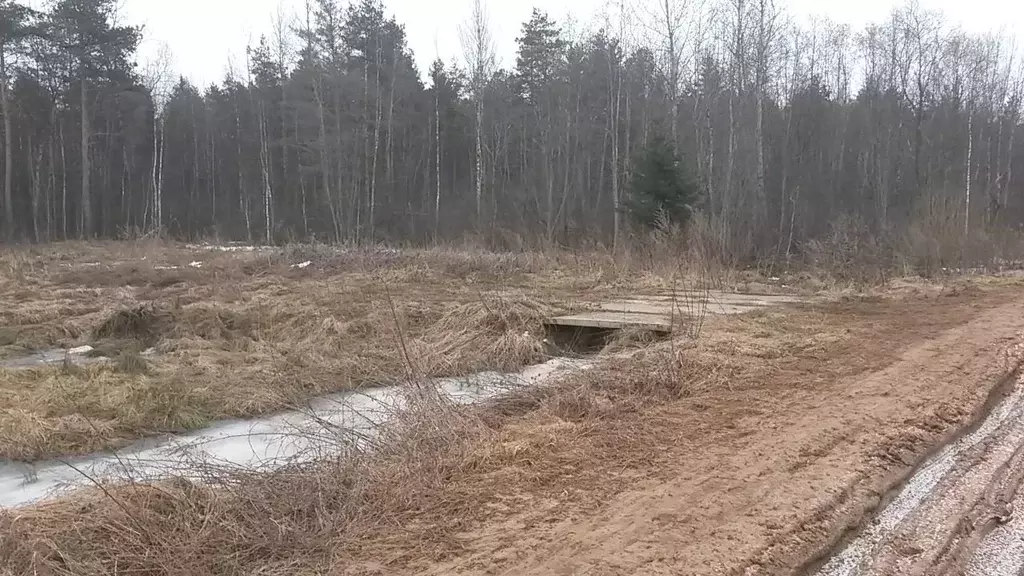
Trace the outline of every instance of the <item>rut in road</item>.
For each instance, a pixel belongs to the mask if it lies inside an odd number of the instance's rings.
[[[1024,474],[1024,380],[1018,377],[1007,395],[992,411],[977,429],[945,447],[910,477],[897,496],[880,511],[855,539],[833,557],[817,572],[817,576],[921,575],[1014,576],[1024,573],[1024,491],[1019,490]]]

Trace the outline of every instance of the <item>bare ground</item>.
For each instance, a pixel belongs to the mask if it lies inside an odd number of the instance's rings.
[[[794,574],[813,568],[844,536],[864,523],[886,495],[934,449],[979,419],[1017,364],[1016,347],[1024,330],[1024,299],[1019,285],[994,285],[966,285],[937,293],[912,289],[903,297],[858,299],[712,320],[699,344],[666,343],[606,362],[544,391],[525,391],[497,405],[471,410],[434,406],[403,421],[383,439],[377,452],[325,463],[322,468],[254,477],[234,477],[221,488],[182,483],[158,487],[110,487],[98,494],[0,516],[0,562],[12,573],[98,574],[118,570],[149,574],[589,574]]]

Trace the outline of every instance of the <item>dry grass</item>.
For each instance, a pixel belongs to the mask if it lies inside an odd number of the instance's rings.
[[[347,310],[335,305],[336,312],[303,313],[302,302],[289,302],[287,298],[267,303],[243,304],[244,308],[198,303],[180,308],[144,306],[113,312],[92,332],[100,348],[113,356],[113,362],[69,372],[61,367],[30,370],[0,370],[0,395],[6,408],[0,427],[0,457],[30,460],[46,455],[91,451],[159,431],[195,428],[215,419],[245,416],[278,409],[315,395],[363,385],[395,382],[407,374],[395,325],[400,327],[412,365],[427,376],[448,376],[489,369],[510,370],[541,360],[542,318],[545,307],[520,295],[509,294],[488,302],[487,298],[455,307],[435,320],[429,303],[404,302],[391,305],[378,301],[348,302]],[[159,353],[152,362],[142,357],[139,352],[154,345]]]
[[[448,250],[416,251],[299,247],[271,251],[223,252],[148,242],[141,244],[68,245],[10,250],[0,253],[0,264],[13,273],[0,279],[0,300],[12,304],[0,310],[0,357],[23,355],[33,350],[88,344],[114,361],[72,372],[62,369],[0,370],[0,458],[28,460],[117,446],[147,434],[198,427],[215,419],[248,416],[276,410],[320,394],[368,385],[389,384],[408,376],[408,364],[424,376],[449,376],[484,370],[512,370],[543,359],[541,318],[555,308],[575,307],[580,283],[596,283],[604,274],[599,264],[589,260],[565,274],[560,259],[528,254],[501,254]],[[139,356],[152,347],[154,355]]]
[[[156,486],[108,486],[87,496],[0,517],[0,561],[15,573],[104,574],[114,570],[130,573],[194,575],[236,573],[285,574],[345,573],[347,567],[385,553],[389,564],[442,558],[458,548],[458,533],[481,518],[493,501],[492,482],[529,489],[555,484],[567,475],[579,477],[600,444],[613,439],[587,434],[603,422],[614,423],[626,412],[687,393],[691,384],[671,378],[670,373],[709,374],[685,354],[678,357],[675,367],[664,349],[646,357],[608,365],[584,378],[578,376],[543,394],[525,391],[488,410],[461,409],[423,388],[404,414],[384,430],[369,451],[353,451],[344,437],[336,439],[341,456],[311,468],[261,475],[225,474],[215,486],[176,481]],[[636,449],[642,448],[643,434],[619,428],[614,442],[622,442],[629,433]],[[691,385],[703,386],[703,375]]]
[[[15,573],[98,575],[112,572],[163,575],[265,574],[269,575],[410,573],[460,552],[462,535],[507,510],[541,498],[565,506],[600,501],[636,480],[628,474],[606,475],[609,466],[622,470],[644,468],[661,459],[659,427],[649,425],[661,407],[684,398],[699,398],[745,382],[752,384],[774,367],[771,359],[790,352],[835,347],[843,342],[842,330],[821,334],[822,312],[810,310],[786,314],[716,319],[707,340],[698,343],[666,342],[608,358],[589,370],[568,375],[550,387],[519,390],[484,407],[456,407],[427,387],[412,387],[408,408],[383,427],[373,444],[357,450],[348,437],[321,433],[332,456],[315,465],[262,474],[210,470],[208,485],[178,480],[155,486],[108,486],[71,499],[0,516],[0,563]],[[499,313],[474,308],[475,316],[502,323]],[[760,333],[769,330],[793,335],[780,343]]]
[[[801,369],[830,378],[887,361],[881,353],[849,366],[821,362],[856,344],[852,328],[896,343],[902,332],[898,321],[876,335],[874,316],[862,313],[851,321],[842,302],[830,306],[761,311],[737,317],[710,318],[702,340],[652,343],[641,332],[625,335],[608,350],[620,354],[545,388],[520,390],[485,407],[456,407],[426,386],[411,387],[409,407],[382,429],[371,444],[360,444],[332,429],[321,432],[325,456],[318,464],[292,467],[265,474],[209,469],[203,485],[178,479],[155,485],[109,484],[68,499],[0,515],[0,574],[61,574],[85,576],[116,573],[194,576],[229,574],[291,575],[413,573],[462,551],[465,534],[512,511],[546,505],[548,516],[594,506],[656,470],[679,430],[660,424],[664,407],[688,400],[693,411],[729,392],[755,388],[770,374]],[[167,319],[140,324],[155,327],[163,355],[218,357],[244,341],[251,354],[268,354],[265,342],[299,341],[321,356],[302,366],[332,366],[342,375],[357,371],[335,347],[398,340],[381,361],[365,348],[352,348],[361,362],[389,362],[372,366],[377,374],[408,370],[441,374],[535,361],[538,353],[533,339],[525,339],[550,304],[532,300],[526,287],[498,298],[468,295],[435,313],[422,296],[430,287],[359,302],[359,311],[339,308],[311,323],[282,299],[274,306],[264,303],[259,314],[244,305],[230,309],[250,321],[242,324],[207,301],[167,308],[147,308],[141,316]],[[82,390],[108,389],[112,398],[133,389],[124,405],[161,407],[138,420],[170,424],[209,402],[227,400],[179,379],[174,386],[149,386],[160,378],[121,373],[108,366],[93,366],[75,377],[91,382],[79,388],[38,385],[41,390],[62,390],[68,399],[48,400],[45,405],[80,403]],[[116,316],[115,327],[134,326],[142,308],[130,308],[130,317]],[[64,371],[32,371],[41,382],[70,377]],[[131,338],[148,330],[102,330],[113,338]],[[910,319],[922,316],[912,307],[898,311]],[[134,385],[104,385],[106,379],[125,379]],[[61,423],[72,429],[79,421],[70,415]],[[878,318],[892,318],[891,311],[881,305]],[[92,423],[82,423],[77,432],[87,434]],[[408,351],[409,364],[400,361],[402,349]],[[290,298],[310,297],[305,292],[291,292]],[[153,362],[154,375],[166,369]]]
[[[721,265],[697,267],[686,264],[669,245],[657,245],[643,258],[563,251],[498,253],[465,247],[410,249],[291,246],[280,249],[225,251],[146,240],[133,243],[64,244],[0,250],[0,358],[23,355],[42,349],[88,344],[113,361],[80,369],[0,370],[0,458],[30,460],[118,446],[148,434],[200,427],[215,419],[250,416],[280,409],[320,394],[367,385],[389,384],[413,374],[429,376],[449,376],[484,370],[512,370],[543,359],[541,319],[555,309],[570,309],[624,293],[729,287],[750,292],[849,290],[849,286],[797,271],[774,278]],[[634,347],[650,338],[629,334],[612,347]]]

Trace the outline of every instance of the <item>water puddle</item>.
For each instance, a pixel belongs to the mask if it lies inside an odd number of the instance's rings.
[[[405,396],[401,387],[386,387],[331,395],[313,400],[304,408],[250,420],[226,421],[193,433],[142,441],[124,450],[62,461],[0,464],[0,507],[17,507],[89,484],[91,479],[122,478],[144,481],[175,476],[186,476],[200,468],[197,463],[266,471],[319,455],[316,434],[330,428],[342,428],[358,434],[372,435],[377,426],[384,422],[402,406]],[[439,379],[431,383],[456,403],[471,404],[495,398],[517,387],[540,385],[570,371],[587,367],[588,361],[559,358],[543,364],[529,367],[517,374],[482,373],[462,378]]]

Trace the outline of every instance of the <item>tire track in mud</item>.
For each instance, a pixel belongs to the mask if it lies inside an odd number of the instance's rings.
[[[1006,515],[994,526],[989,526],[987,530],[979,531],[976,544],[970,548],[974,552],[966,559],[966,568],[960,571],[968,576],[1015,576],[1024,573],[1024,491],[1018,490],[1024,477],[1024,447],[1020,453],[1020,458],[1012,463],[1016,494],[1012,493],[1007,494]]]
[[[919,575],[1016,576],[1024,572],[1024,491],[1019,490],[1024,474],[1024,378],[1017,378],[1008,394],[976,429],[943,448],[908,479],[896,497],[880,510],[858,536],[833,556],[816,572],[816,576]]]

